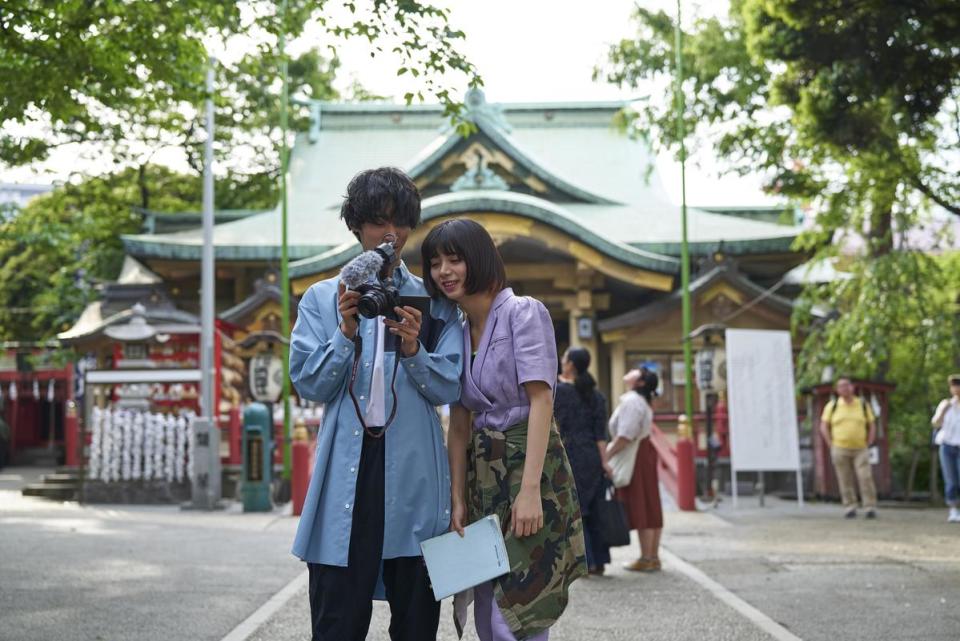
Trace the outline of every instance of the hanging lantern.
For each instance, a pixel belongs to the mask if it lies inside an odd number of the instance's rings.
[[[33,398],[39,400],[40,396],[39,389],[39,382],[36,378],[32,382],[32,392]]]
[[[49,379],[47,387],[47,401],[53,404],[55,397],[55,383],[53,379]]]

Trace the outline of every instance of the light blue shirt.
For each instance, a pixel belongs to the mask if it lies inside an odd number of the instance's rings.
[[[433,300],[422,330],[420,348],[413,357],[401,358],[396,379],[397,415],[385,435],[385,506],[383,558],[420,556],[419,542],[448,531],[450,514],[450,476],[446,449],[436,407],[459,400],[463,347],[458,310],[447,300]],[[301,397],[327,405],[317,441],[314,467],[292,551],[294,555],[307,562],[347,567],[356,483],[364,432],[347,390],[354,361],[355,344],[339,330],[338,277],[313,284],[302,297],[290,343],[290,377]],[[359,334],[364,341],[354,390],[364,411],[373,371],[377,319],[360,319]],[[426,296],[425,285],[402,265],[394,272],[401,295]],[[394,404],[390,386],[396,354],[387,350],[384,359],[387,415]]]

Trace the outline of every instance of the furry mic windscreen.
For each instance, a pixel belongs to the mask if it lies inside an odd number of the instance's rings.
[[[383,257],[378,253],[374,251],[365,251],[344,266],[340,273],[340,280],[350,288],[355,288],[372,279],[380,270],[383,264]]]

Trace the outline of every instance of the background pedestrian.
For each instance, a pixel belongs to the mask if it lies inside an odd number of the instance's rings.
[[[563,357],[554,400],[554,414],[573,473],[581,505],[588,570],[592,575],[602,575],[606,564],[610,562],[610,553],[599,528],[597,504],[604,500],[608,476],[612,475],[606,460],[606,450],[608,441],[606,399],[596,388],[596,381],[588,370],[591,360],[591,353],[586,348],[569,348]]]
[[[953,374],[948,379],[951,396],[941,401],[932,420],[933,425],[938,428],[935,441],[939,446],[939,452],[945,487],[945,498],[949,508],[948,522],[960,523],[960,374]]]
[[[660,570],[659,546],[663,525],[663,518],[658,477],[658,457],[651,440],[653,416],[652,402],[657,393],[659,382],[658,375],[644,368],[630,371],[623,379],[629,391],[622,395],[609,423],[611,441],[607,452],[608,458],[629,447],[632,441],[640,439],[630,484],[617,490],[618,496],[625,504],[631,529],[638,530],[640,545],[640,558],[624,566],[627,570],[648,572]]]

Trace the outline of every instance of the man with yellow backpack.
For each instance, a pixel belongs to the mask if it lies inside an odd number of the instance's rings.
[[[855,396],[851,378],[842,375],[836,382],[837,397],[826,404],[821,416],[820,431],[830,449],[842,500],[845,518],[854,519],[857,513],[857,495],[854,476],[859,488],[866,519],[876,518],[877,496],[870,460],[869,447],[874,443],[876,436],[876,419],[870,406],[864,399]]]

